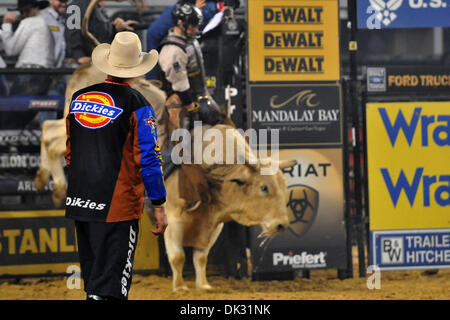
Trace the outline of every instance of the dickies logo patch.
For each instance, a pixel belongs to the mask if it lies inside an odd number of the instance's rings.
[[[113,120],[117,119],[123,111],[123,109],[116,107],[113,99],[109,94],[102,92],[88,92],[80,95],[71,103],[70,113],[73,114],[77,122],[84,127],[90,129],[97,129],[105,127]]]

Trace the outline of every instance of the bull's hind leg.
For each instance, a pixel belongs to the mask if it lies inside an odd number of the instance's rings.
[[[184,283],[183,277],[182,273],[185,260],[185,254],[182,242],[183,226],[176,223],[171,222],[168,226],[164,234],[164,238],[166,250],[169,262],[171,267],[173,280],[173,290],[174,292],[182,290],[185,291],[189,290],[187,286]]]
[[[194,248],[193,259],[195,269],[196,277],[196,287],[199,289],[203,289],[207,290],[212,288],[208,283],[206,276],[206,268],[208,255],[211,248],[213,246],[221,232],[223,228],[223,223],[220,223],[217,227],[213,232],[209,243],[207,248],[204,249]]]
[[[41,140],[40,151],[40,167],[36,173],[35,182],[36,189],[40,192],[43,191],[48,182],[50,178],[50,174],[49,165],[48,161],[47,148],[44,142],[42,141]]]

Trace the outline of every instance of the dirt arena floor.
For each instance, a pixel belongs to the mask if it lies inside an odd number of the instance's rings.
[[[450,300],[450,269],[440,270],[437,274],[427,275],[422,271],[394,271],[381,273],[380,289],[369,290],[366,285],[368,279],[358,277],[356,268],[355,278],[343,280],[338,279],[336,270],[311,271],[310,279],[298,278],[292,281],[273,281],[255,282],[248,279],[235,280],[217,276],[209,277],[210,284],[215,287],[210,291],[201,291],[194,289],[194,278],[186,278],[187,285],[192,289],[188,292],[172,293],[171,282],[171,277],[134,275],[133,285],[129,295],[130,300],[312,300],[434,300]],[[14,280],[0,280],[0,300],[85,300],[84,290],[66,288],[66,277],[37,278]]]

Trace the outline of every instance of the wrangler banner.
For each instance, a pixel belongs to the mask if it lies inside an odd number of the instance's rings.
[[[249,81],[336,81],[340,79],[339,31],[338,0],[315,1],[307,0],[287,0],[282,2],[275,0],[248,0],[248,23]]]
[[[63,210],[38,210],[34,211],[0,211],[0,277],[19,275],[65,274],[71,265],[78,265],[78,256],[75,227],[73,221],[66,218]],[[135,257],[135,271],[142,270],[154,270],[159,268],[159,259],[157,239],[149,230],[153,227],[148,216],[145,212],[141,222],[137,249]]]
[[[450,169],[449,165],[450,153],[450,102],[387,102],[385,103],[368,103],[366,112],[367,130],[367,151],[368,181],[372,264],[377,265],[384,270],[405,269],[450,268]]]
[[[283,170],[287,183],[286,207],[288,212],[289,226],[283,233],[276,235],[273,239],[265,240],[257,237],[262,230],[258,227],[251,227],[250,246],[252,257],[252,268],[254,275],[263,274],[292,273],[303,269],[320,269],[345,268],[347,255],[346,238],[346,233],[344,221],[344,201],[342,149],[338,148],[325,148],[321,149],[286,149],[280,151],[280,160],[296,160],[298,165]]]

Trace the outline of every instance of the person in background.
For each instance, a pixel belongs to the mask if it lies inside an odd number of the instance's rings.
[[[11,56],[18,56],[15,68],[51,68],[55,66],[54,51],[54,42],[50,31],[45,21],[39,11],[45,8],[49,5],[48,1],[28,0],[18,0],[17,8],[7,9],[10,11],[20,11],[20,18],[17,14],[11,13],[7,13],[4,17],[0,36],[3,42],[6,55]],[[16,76],[10,88],[10,95],[44,95],[47,93],[51,79],[46,75],[25,74]],[[12,24],[21,19],[16,31],[13,31]]]
[[[164,10],[160,17],[151,24],[147,30],[146,41],[147,39],[147,50],[157,49],[158,50],[163,39],[167,34],[170,28],[175,26],[172,19],[172,12],[178,4],[189,3],[194,4],[198,9],[202,10],[203,20],[202,24],[199,27],[200,30],[212,19],[217,12],[223,8],[223,1],[191,0],[181,0]],[[159,72],[160,73],[159,65],[158,65],[147,74],[146,78],[152,80],[160,80]]]
[[[200,105],[200,99],[206,97],[206,88],[203,59],[202,53],[196,37],[203,18],[200,9],[189,3],[178,3],[172,13],[174,27],[170,29],[167,35],[162,42],[159,58],[159,63],[162,75],[163,90],[168,94],[166,105],[170,118],[171,127],[175,129],[181,128],[189,130],[193,128],[194,121],[201,120],[211,125],[215,123],[209,122],[211,113],[208,104],[205,99]],[[185,210],[194,212],[206,198],[208,185],[197,166],[182,163],[179,175],[179,187],[180,197],[185,200]]]
[[[9,95],[9,88],[5,77],[2,73],[0,76],[0,97],[4,97]],[[0,56],[0,69],[5,68],[6,68],[6,64],[3,59],[1,55]],[[2,45],[0,40],[0,53],[2,50]]]
[[[50,7],[42,13],[43,17],[47,24],[53,36],[54,44],[55,68],[61,68],[64,66],[64,61],[66,54],[66,44],[64,35],[65,29],[65,18],[68,0],[49,0],[50,4]],[[64,76],[53,76],[48,93],[49,96],[65,96],[66,81]],[[57,110],[52,110],[50,111],[41,111],[38,113],[40,125],[46,120],[55,119],[57,118]]]
[[[89,32],[93,34],[100,43],[111,43],[116,33],[120,31],[127,30],[132,31],[133,29],[132,25],[137,23],[137,21],[131,20],[124,21],[122,18],[116,18],[112,23],[110,20],[104,9],[104,1],[100,1],[91,14],[89,21]],[[67,46],[67,50],[66,54],[68,58],[73,58],[77,64],[89,63],[92,51],[94,47],[90,40],[84,37],[81,29],[70,29],[66,28],[65,35]],[[72,0],[69,4],[79,6],[82,19],[83,19],[89,4],[91,0]]]
[[[64,61],[66,54],[66,43],[64,35],[65,31],[65,17],[67,6],[68,0],[49,0],[50,6],[47,10],[43,11],[43,17],[47,24],[52,34],[55,44],[54,48],[55,62],[55,67],[59,68],[63,66]]]

